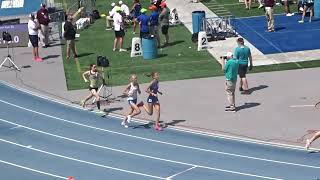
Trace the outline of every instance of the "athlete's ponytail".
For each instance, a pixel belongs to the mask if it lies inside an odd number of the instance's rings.
[[[146,75],[144,76],[151,77],[153,78],[157,72],[154,71],[148,74],[144,74]]]
[[[89,70],[91,71],[92,67],[96,64],[90,64],[90,66]]]

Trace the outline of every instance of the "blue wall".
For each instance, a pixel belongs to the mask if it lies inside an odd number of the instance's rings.
[[[40,4],[45,0],[24,0],[24,7],[20,8],[14,8],[2,9],[1,7],[2,1],[6,1],[4,0],[0,0],[0,17],[6,16],[23,15],[29,14],[36,11],[40,8]]]

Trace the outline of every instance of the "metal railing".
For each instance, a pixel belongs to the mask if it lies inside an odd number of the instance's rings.
[[[204,18],[203,21],[203,28],[207,35],[213,37],[218,37],[222,38],[235,37],[237,36],[236,30],[232,20],[232,19],[236,18],[233,16],[225,16],[221,17],[214,17]]]

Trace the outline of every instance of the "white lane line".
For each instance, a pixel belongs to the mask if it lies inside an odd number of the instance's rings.
[[[68,180],[68,178],[67,177],[63,177],[58,175],[56,175],[42,171],[37,170],[23,166],[12,163],[6,161],[0,160],[0,164],[1,163],[13,166],[19,168],[35,172],[41,174],[42,174],[53,177],[61,179],[64,179]],[[2,174],[1,175],[2,177]]]
[[[222,169],[211,167],[194,164],[177,161],[167,159],[141,154],[131,152],[117,149],[112,148],[95,144],[90,143],[61,136],[49,133],[31,128],[26,126],[20,125],[23,128],[33,131],[43,134],[62,139],[74,142],[91,146],[95,147],[109,150],[122,153],[133,155],[146,158],[162,161],[183,165],[194,167],[198,167],[200,168],[207,169],[235,174],[247,176],[256,177],[266,179],[276,179],[274,178],[246,173],[239,172],[237,171],[233,171]],[[18,124],[10,122],[6,120],[0,118],[0,121],[15,125],[19,125]],[[32,148],[28,146],[26,146],[24,147],[30,148]]]
[[[305,148],[300,146],[296,146],[292,145],[265,141],[235,136],[218,134],[214,133],[201,131],[188,128],[180,127],[168,127],[168,129],[172,129],[172,130],[185,132],[193,134],[201,135],[206,136],[217,138],[230,140],[234,141],[243,142],[262,145],[290,149],[302,151],[305,151]],[[6,82],[0,79],[0,83],[4,84],[4,85],[12,88],[23,93],[26,93],[30,95],[35,96],[48,101],[57,103],[66,106],[80,110],[88,112],[89,111],[85,110],[81,107],[75,105],[68,102],[59,100],[28,90],[14,85]],[[122,121],[123,117],[117,114],[110,113],[110,114],[107,116],[116,118]],[[133,121],[135,122],[142,123],[146,123],[146,121],[134,118]],[[256,17],[263,17],[261,16],[253,16]],[[252,18],[250,17],[242,17],[245,18]],[[320,151],[320,149],[313,149],[316,150]]]
[[[187,169],[181,172],[175,174],[166,178],[166,180],[170,180],[174,177],[175,177],[184,173],[192,170],[193,169],[197,168],[197,166],[193,166],[193,167]]]
[[[109,130],[92,126],[79,123],[67,120],[57,117],[49,115],[32,110],[16,105],[13,104],[2,100],[0,100],[0,102],[25,110],[31,112],[51,118],[61,121],[92,129],[120,135],[142,140],[159,143],[173,146],[185,148],[195,150],[212,153],[226,155],[230,156],[243,158],[256,160],[270,162],[274,163],[290,165],[295,166],[305,167],[317,169],[320,169],[320,167],[316,166],[307,165],[282,161],[273,160],[269,159],[261,158],[250,156],[241,155],[239,154],[229,153],[218,151],[207,149],[190,146],[172,143],[163,141],[146,138],[127,134]]]
[[[298,108],[309,107],[315,107],[315,105],[292,105],[288,107],[294,108]]]
[[[9,129],[12,130],[20,128],[20,126],[18,125]]]
[[[151,175],[143,173],[136,172],[122,169],[109,166],[99,164],[91,162],[78,159],[61,155],[38,149],[31,147],[30,147],[20,144],[10,141],[4,139],[0,139],[0,141],[13,145],[23,148],[28,149],[42,153],[50,155],[57,157],[74,161],[78,162],[95,166],[103,168],[108,169],[119,171],[131,174],[139,175],[142,176],[149,177],[157,179],[161,179],[165,180],[165,178]]]

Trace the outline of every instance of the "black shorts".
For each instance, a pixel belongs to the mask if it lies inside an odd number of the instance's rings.
[[[89,91],[92,92],[90,91],[94,89],[97,93],[98,91],[98,87],[94,88],[89,86]]]
[[[29,38],[31,43],[33,47],[38,47],[38,43],[39,39],[38,41],[38,35],[29,35]]]
[[[140,38],[146,38],[151,34],[148,32],[141,32],[140,30]]]
[[[118,38],[126,36],[125,35],[125,34],[124,30],[119,30],[121,31],[115,31],[115,37]]]
[[[247,71],[248,67],[248,64],[239,64],[239,66],[238,73],[240,78],[245,78],[246,76]]]
[[[162,34],[164,34],[164,35],[168,34],[169,25],[163,25],[161,28]]]

